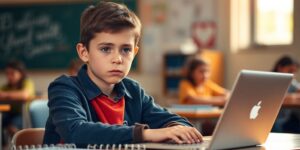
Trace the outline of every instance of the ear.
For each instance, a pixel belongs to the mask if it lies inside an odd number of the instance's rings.
[[[88,52],[87,48],[81,43],[79,43],[76,45],[77,53],[78,55],[81,60],[85,63],[87,63],[89,59]]]
[[[139,47],[135,47],[134,50],[134,55],[136,55],[138,53],[139,49]]]

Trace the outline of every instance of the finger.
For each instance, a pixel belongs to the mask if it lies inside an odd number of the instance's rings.
[[[193,142],[191,143],[196,143],[198,138],[196,134],[194,132],[193,128],[189,128],[188,132],[186,132],[189,136],[191,139],[189,139]]]
[[[192,135],[193,129],[192,127],[182,126],[177,126],[175,127],[174,125],[174,129],[176,129],[172,131],[176,131],[172,133],[179,138],[180,138],[181,141],[185,143],[190,143],[188,144],[194,143],[199,140],[194,140],[194,139]]]
[[[177,136],[185,143],[191,143],[189,139],[188,134],[185,132],[180,131],[182,132],[177,132]]]
[[[203,141],[203,137],[201,133],[195,128],[193,128],[195,134],[196,134],[198,140],[200,140],[196,142],[202,142]]]
[[[195,143],[200,143],[202,138],[201,134],[199,133],[197,129],[193,128],[191,128],[190,133]]]
[[[193,135],[193,129],[191,127],[187,127],[186,130],[186,132],[185,133],[188,138],[190,144],[191,143],[195,143],[195,141]]]
[[[179,144],[183,144],[183,141],[176,136],[175,135],[171,137],[171,141],[172,139],[175,143]]]

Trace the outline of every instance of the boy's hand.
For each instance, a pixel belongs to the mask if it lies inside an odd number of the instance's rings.
[[[203,141],[203,137],[202,136],[198,131],[198,130],[192,127],[190,127],[179,125],[174,126],[165,128],[157,129],[145,129],[143,133],[143,137],[146,142],[165,142],[163,141],[171,140],[179,144],[187,143],[189,144],[194,143],[198,143]]]

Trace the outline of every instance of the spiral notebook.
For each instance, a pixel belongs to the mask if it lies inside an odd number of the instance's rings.
[[[51,144],[52,145],[43,144],[45,145],[27,145],[17,146],[13,146],[9,149],[14,150],[88,150],[86,149],[93,150],[132,150],[146,150],[146,146],[142,144],[111,144],[113,145],[107,144],[90,144],[85,148],[77,148],[75,144],[59,144],[55,145]]]
[[[192,150],[201,150],[209,144],[209,140],[205,140],[205,142],[196,144],[184,144],[164,143],[151,143],[131,144],[111,144],[113,145],[107,144],[90,144],[85,148],[77,148],[75,144],[62,144],[52,145],[54,144],[48,145],[47,144],[41,145],[26,145],[15,147],[17,146],[13,146],[12,145],[11,150],[137,150],[156,149],[169,150],[171,149],[176,150],[180,149],[181,150],[187,150],[185,149]]]

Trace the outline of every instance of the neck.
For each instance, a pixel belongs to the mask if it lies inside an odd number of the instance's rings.
[[[114,85],[106,86],[96,85],[101,89],[102,93],[103,93],[109,97],[113,97],[113,91]]]
[[[94,75],[88,68],[88,71],[87,72],[92,81],[96,84],[99,89],[101,89],[101,92],[105,94],[106,95],[111,98],[112,96],[113,98],[114,93],[113,91],[115,84],[111,84],[106,82],[105,81],[94,76]]]
[[[196,86],[198,88],[202,88],[204,84],[204,82],[200,82],[202,83],[197,83]]]

